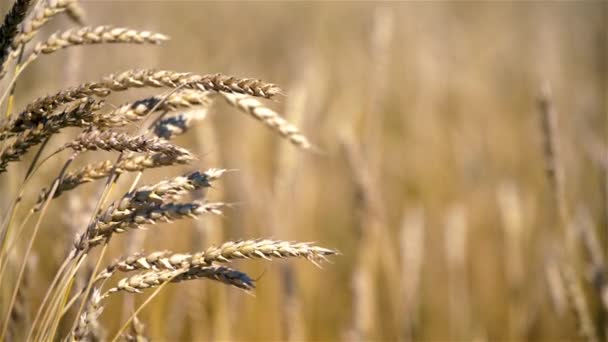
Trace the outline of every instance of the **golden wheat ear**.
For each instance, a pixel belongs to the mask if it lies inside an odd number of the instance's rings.
[[[2,50],[5,56],[0,67],[0,80],[7,74],[9,64],[18,58],[24,46],[33,39],[42,27],[55,16],[65,10],[78,0],[49,0],[41,1],[31,15],[27,19],[25,13],[33,1],[29,0],[18,0],[13,8],[19,5],[19,10],[14,14],[15,18],[11,19],[11,23],[19,26],[11,41],[9,46]],[[10,19],[5,18],[5,22]],[[25,7],[25,11],[22,9]]]

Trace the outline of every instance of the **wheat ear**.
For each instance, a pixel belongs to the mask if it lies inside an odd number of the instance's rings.
[[[158,44],[169,39],[168,37],[162,34],[148,31],[139,31],[127,28],[123,28],[108,26],[98,26],[96,27],[90,27],[76,28],[61,32],[57,32],[51,35],[46,41],[38,43],[33,50],[24,60],[24,64],[29,64],[42,54],[50,54],[55,52],[72,46],[111,43],[150,44]]]
[[[91,297],[87,302],[85,311],[79,316],[76,328],[70,336],[70,341],[96,341],[103,340],[104,333],[99,321],[99,317],[103,310],[103,306],[101,305],[102,297],[99,289],[95,289],[92,294]]]
[[[311,145],[307,138],[301,133],[297,127],[290,123],[273,110],[265,106],[258,100],[250,96],[240,94],[226,93],[220,93],[223,98],[231,105],[248,114],[260,121],[265,125],[290,141],[294,145],[307,150]]]
[[[149,338],[146,337],[145,332],[145,325],[140,321],[135,314],[131,323],[131,330],[128,334],[122,335],[126,342],[149,342]]]
[[[65,13],[72,21],[81,26],[84,26],[86,22],[86,12],[78,2],[72,2],[67,5],[65,9]]]
[[[279,86],[254,79],[240,79],[219,74],[201,76],[195,74],[161,70],[130,70],[118,74],[114,74],[104,78],[102,81],[86,83],[76,87],[57,92],[56,94],[40,98],[29,104],[4,130],[17,133],[28,129],[30,125],[35,125],[46,115],[50,114],[60,106],[85,97],[93,96],[104,97],[115,91],[123,91],[134,88],[150,87],[155,88],[183,88],[202,91],[241,93],[262,97],[269,98],[281,92]]]
[[[157,287],[167,282],[172,282],[177,283],[185,281],[201,279],[211,279],[240,288],[247,291],[255,288],[254,281],[245,273],[223,266],[206,266],[202,267],[197,267],[174,270],[149,271],[129,277],[121,279],[115,287],[108,290],[107,295],[121,291],[136,293],[140,293],[144,290]]]
[[[51,116],[46,118],[35,127],[19,134],[6,146],[0,155],[0,174],[6,170],[8,163],[17,161],[33,147],[39,144],[68,125],[66,125],[66,121],[80,121],[85,117],[91,115],[104,104],[90,99],[84,103],[72,109],[67,110],[60,114]]]
[[[123,105],[107,113],[100,114],[94,118],[94,124],[98,127],[116,127],[123,126],[130,122],[135,122],[145,117],[153,109],[158,112],[163,111],[172,111],[178,109],[184,109],[198,106],[209,107],[211,103],[210,93],[187,89],[181,89],[164,96],[154,96]]]
[[[187,203],[166,203],[159,205],[152,205],[141,207],[130,206],[128,202],[123,201],[118,204],[114,203],[108,207],[105,212],[101,214],[89,228],[86,237],[80,244],[79,248],[83,249],[97,245],[109,237],[114,233],[120,233],[124,232],[128,229],[142,229],[144,225],[149,225],[164,222],[173,222],[174,220],[186,218],[195,218],[206,213],[218,215],[222,214],[221,209],[227,205],[221,202],[209,203],[205,203],[198,201]]]
[[[60,150],[69,148],[75,151],[81,152],[89,150],[96,151],[94,150],[116,151],[121,152],[125,151],[140,152],[156,152],[176,156],[190,155],[189,151],[181,147],[177,146],[157,137],[147,137],[143,135],[133,136],[123,133],[112,131],[99,131],[95,130],[80,134],[75,140],[64,145]]]
[[[55,198],[59,196],[64,192],[72,190],[82,184],[109,177],[114,171],[117,175],[129,172],[136,172],[148,169],[181,164],[186,164],[195,159],[190,154],[177,156],[160,153],[148,153],[143,155],[133,155],[121,159],[116,163],[109,160],[91,164],[67,173],[62,179],[54,195]],[[49,193],[49,189],[43,189],[38,198],[37,206],[45,201]]]
[[[337,251],[316,246],[309,243],[303,243],[275,240],[245,240],[236,242],[230,241],[218,246],[212,246],[204,251],[193,254],[187,253],[175,253],[168,251],[159,251],[148,254],[137,253],[115,261],[108,266],[98,275],[98,279],[104,279],[109,277],[117,271],[124,272],[147,270],[173,270],[201,266],[208,266],[218,262],[230,262],[236,259],[264,259],[269,260],[273,258],[305,258],[317,265],[321,261],[326,260],[326,256],[337,255]]]
[[[10,46],[6,51],[6,55],[0,68],[0,80],[4,77],[8,69],[9,63],[17,58],[23,46],[33,39],[38,32],[40,28],[60,12],[65,11],[70,4],[76,2],[76,0],[47,0],[34,12],[32,16],[21,23],[17,34],[12,41]]]

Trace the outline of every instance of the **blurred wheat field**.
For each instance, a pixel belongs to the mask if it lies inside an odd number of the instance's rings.
[[[236,204],[221,217],[205,217],[198,221],[179,221],[114,237],[104,260],[109,262],[136,244],[147,250],[197,251],[224,241],[265,237],[291,241],[310,241],[342,252],[320,270],[305,261],[232,262],[257,280],[253,296],[206,280],[168,285],[139,315],[151,340],[406,340],[606,340],[608,335],[608,52],[608,2],[283,2],[113,1],[82,1],[88,26],[111,25],[160,32],[172,38],[161,46],[103,45],[70,48],[36,60],[17,83],[15,105],[19,110],[36,98],[116,72],[133,68],[151,68],[255,77],[281,85],[286,95],[264,103],[295,123],[315,146],[313,151],[300,151],[220,100],[205,120],[175,142],[192,149],[198,158],[193,164],[145,172],[141,184],[148,184],[192,170],[220,167],[232,170],[209,193],[210,198]],[[85,185],[52,201],[29,260],[27,311],[33,315],[74,240],[75,230],[87,225],[104,181]],[[547,175],[546,133],[543,128],[542,90],[549,86],[556,127],[554,140],[563,174],[563,198]],[[148,295],[123,294],[110,298],[100,318],[106,330],[117,331],[131,312],[128,302],[141,304]],[[2,217],[21,188],[12,174],[24,174],[35,152],[0,176]],[[26,188],[25,202],[34,204],[40,188],[49,186],[65,161],[65,156],[47,161]],[[158,93],[147,89],[113,95],[106,102],[116,105]],[[40,38],[74,25],[60,15],[41,30]],[[69,129],[49,142],[50,152],[77,136]],[[111,153],[97,152],[80,156],[73,165],[111,158]],[[112,199],[129,190],[133,176],[120,178]],[[58,328],[69,332],[72,319]],[[5,14],[12,4],[4,2],[0,6]],[[588,319],[579,312],[582,299]]]

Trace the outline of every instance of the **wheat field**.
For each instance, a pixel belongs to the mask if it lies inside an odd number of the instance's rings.
[[[12,0],[0,3],[4,19],[0,34],[0,341],[207,341],[433,341],[608,340],[608,2],[268,2]]]

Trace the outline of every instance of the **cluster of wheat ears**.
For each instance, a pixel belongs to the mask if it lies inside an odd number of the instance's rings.
[[[227,203],[188,199],[193,191],[208,188],[227,171],[222,169],[195,171],[150,185],[137,185],[143,172],[149,169],[189,163],[197,158],[188,150],[171,142],[172,138],[185,133],[204,118],[200,111],[173,112],[195,108],[208,108],[218,97],[254,118],[299,148],[309,150],[312,146],[301,131],[255,98],[269,99],[282,92],[276,85],[254,79],[233,77],[219,74],[203,75],[165,70],[129,70],[104,77],[100,80],[65,89],[33,101],[20,111],[13,111],[14,87],[21,72],[39,56],[79,45],[120,43],[131,44],[160,44],[169,38],[160,33],[108,26],[85,27],[82,9],[76,0],[16,0],[0,30],[0,75],[4,83],[1,101],[8,107],[0,125],[0,175],[5,174],[31,150],[37,149],[22,180],[21,192],[3,214],[0,233],[0,277],[4,295],[0,340],[21,334],[26,340],[101,340],[109,337],[140,340],[141,324],[135,316],[165,284],[201,279],[213,280],[248,291],[254,289],[254,282],[247,274],[226,266],[233,259],[303,257],[316,264],[337,251],[306,243],[261,239],[229,242],[200,251],[181,253],[165,251],[127,255],[104,267],[102,260],[113,235],[163,222],[221,214]],[[16,332],[13,326],[19,318],[19,304],[26,266],[42,221],[54,199],[82,184],[102,180],[106,184],[89,224],[82,227],[68,255],[57,271],[31,323],[24,331]],[[106,298],[122,291],[138,293],[151,288],[157,289],[131,316],[117,332],[107,336],[99,320]],[[52,158],[60,158],[65,150],[72,151],[49,187],[42,190],[32,208],[24,208],[23,191],[41,164]],[[166,89],[162,94],[120,106],[106,106],[103,99],[114,93],[142,87]],[[56,33],[32,47],[30,43],[45,24],[61,13],[67,14],[79,27]],[[98,150],[117,152],[117,158],[74,168],[69,165],[84,152]],[[67,127],[80,128],[81,134],[55,151],[44,151],[49,139]],[[114,184],[123,173],[137,174],[130,190],[114,203],[107,203]],[[100,248],[94,270],[80,288],[75,288],[74,280],[94,248]],[[27,241],[16,272],[6,272],[9,259],[13,259],[19,239]],[[122,277],[113,288],[105,282],[113,276]],[[32,226],[32,233],[26,237],[20,233]],[[60,325],[72,327],[62,336]],[[131,333],[124,332],[131,325]],[[70,316],[74,322],[65,322]]]

